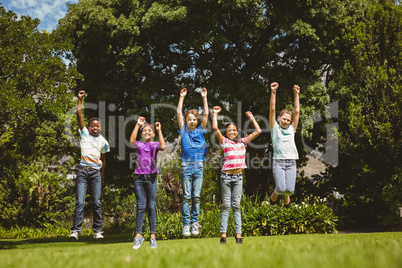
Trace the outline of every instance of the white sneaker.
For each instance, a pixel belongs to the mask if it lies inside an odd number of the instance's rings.
[[[183,235],[188,237],[189,236],[191,235],[190,230],[190,226],[189,225],[185,225],[184,227],[183,225]]]
[[[79,234],[76,230],[72,230],[74,231],[71,231],[71,233],[69,237],[70,238],[75,238],[77,241],[78,239]]]
[[[198,222],[196,222],[191,225],[192,229],[191,233],[193,234],[191,235],[198,236],[199,234],[199,228],[203,228],[202,227]]]
[[[150,248],[154,249],[158,248],[157,247],[156,239],[155,238],[151,238],[149,242],[150,242]]]
[[[103,239],[104,237],[102,234],[102,232],[97,232],[94,234],[94,238],[97,239]]]
[[[138,249],[141,245],[141,244],[144,240],[143,236],[139,237],[135,237],[134,240],[133,249]]]

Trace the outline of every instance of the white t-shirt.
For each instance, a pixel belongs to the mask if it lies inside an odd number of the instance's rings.
[[[79,131],[81,139],[80,142],[81,152],[81,156],[80,165],[90,167],[97,169],[101,169],[102,165],[101,157],[101,153],[106,153],[110,151],[109,144],[105,138],[101,135],[96,137],[91,135],[86,127]]]

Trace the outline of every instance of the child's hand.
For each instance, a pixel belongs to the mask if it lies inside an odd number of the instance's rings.
[[[245,113],[246,115],[249,119],[253,119],[254,117],[251,111],[248,111]]]
[[[300,92],[300,87],[298,85],[294,85],[293,87],[294,93],[295,93],[299,94]]]
[[[155,127],[156,131],[160,131],[161,130],[161,126],[160,122],[155,122]]]
[[[182,97],[185,97],[187,94],[187,89],[185,88],[183,88],[180,93],[181,98]]]
[[[78,98],[81,99],[85,96],[85,91],[84,90],[80,90],[78,93]]]
[[[143,117],[139,117],[137,121],[137,125],[141,126],[141,125],[145,124],[145,118]]]
[[[203,88],[201,92],[201,94],[202,98],[208,97],[207,96],[207,89],[205,88]]]
[[[221,110],[222,109],[218,106],[214,106],[213,108],[213,112],[214,114],[218,114]]]
[[[278,90],[279,84],[275,82],[272,82],[274,83],[270,83],[272,84],[270,85],[272,93],[276,93],[277,88]]]

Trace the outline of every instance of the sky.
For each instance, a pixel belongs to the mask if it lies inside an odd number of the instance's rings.
[[[48,32],[52,32],[56,27],[59,19],[63,18],[67,11],[67,2],[72,4],[77,2],[80,0],[0,0],[0,2],[6,10],[10,10],[16,13],[20,16],[24,15],[33,18],[38,18],[41,22],[38,27],[38,31],[45,30]]]

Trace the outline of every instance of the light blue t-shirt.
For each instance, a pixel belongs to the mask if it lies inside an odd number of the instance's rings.
[[[80,165],[90,167],[97,169],[101,169],[102,165],[101,157],[101,153],[106,153],[110,151],[109,145],[105,138],[101,135],[96,137],[91,135],[85,126],[83,129],[79,131],[81,139],[80,142],[81,152],[81,156]]]
[[[204,131],[201,126],[198,127],[192,131],[188,129],[188,128],[185,124],[180,132],[181,136],[181,153],[182,161],[206,161],[207,151],[206,142],[204,136],[207,132],[207,127]]]
[[[273,159],[285,159],[289,160],[293,159],[296,160],[299,158],[297,149],[295,143],[295,131],[293,125],[291,124],[284,130],[276,121],[272,130],[271,128],[271,135],[273,146],[274,156],[273,154]]]

